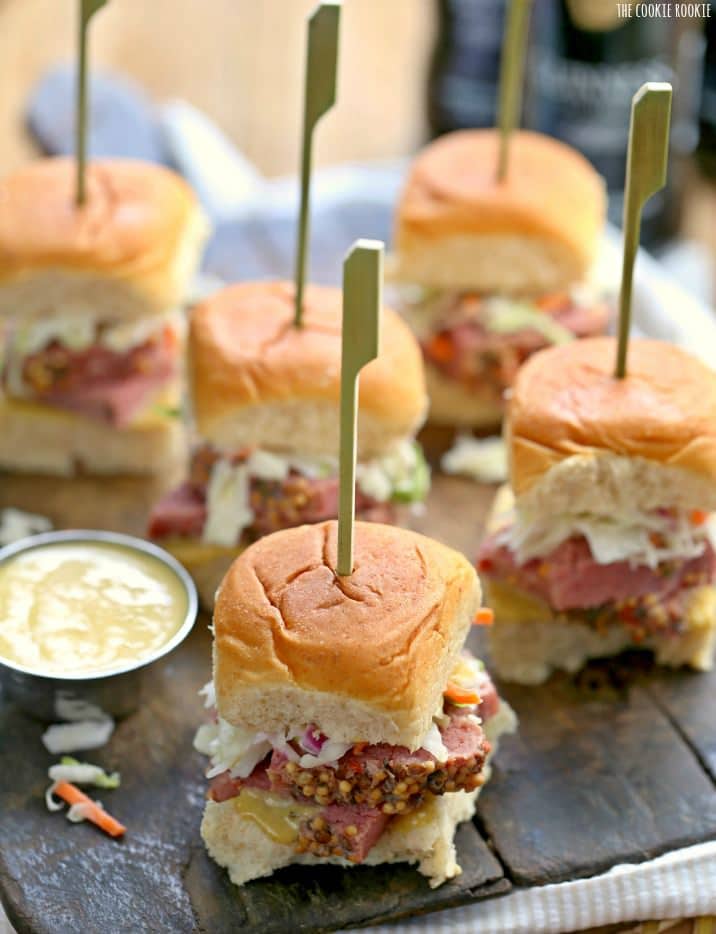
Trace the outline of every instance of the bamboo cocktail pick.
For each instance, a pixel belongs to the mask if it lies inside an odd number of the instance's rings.
[[[308,24],[308,36],[306,57],[301,172],[300,204],[295,267],[295,300],[294,325],[299,328],[302,323],[303,301],[309,221],[309,200],[314,129],[320,119],[335,103],[340,14],[341,10],[340,0],[324,0],[311,15]]]
[[[650,83],[643,84],[632,99],[626,172],[623,217],[623,262],[619,306],[619,326],[615,378],[625,378],[626,370],[631,313],[633,273],[639,243],[641,219],[644,204],[665,185],[667,172],[669,135],[672,88],[669,83]]]
[[[360,239],[352,246],[344,262],[343,271],[343,296],[339,471],[340,489],[339,498],[337,576],[349,576],[353,570],[353,538],[355,515],[355,481],[357,449],[356,443],[358,404],[358,379],[361,368],[378,356],[381,311],[382,306],[383,258],[384,246],[382,242]]]
[[[502,182],[506,178],[508,165],[510,137],[514,129],[519,126],[520,121],[525,62],[531,0],[512,0],[506,15],[506,24],[501,55],[499,85],[498,108],[499,147],[498,160],[498,181]]]
[[[79,22],[76,120],[75,127],[76,138],[75,142],[76,164],[76,188],[75,201],[78,206],[82,206],[86,199],[86,173],[87,151],[88,96],[87,37],[89,23],[94,14],[106,4],[107,0],[79,0],[80,9]]]

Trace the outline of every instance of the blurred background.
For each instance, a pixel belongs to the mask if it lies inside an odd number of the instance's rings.
[[[714,298],[716,275],[716,7],[708,17],[619,17],[616,0],[533,0],[523,124],[559,136],[582,150],[608,180],[612,219],[619,223],[630,97],[645,80],[670,80],[675,88],[669,187],[647,207],[642,241],[657,253],[690,246],[684,260],[702,297]],[[151,109],[178,97],[202,110],[266,177],[296,173],[298,163],[305,20],[314,0],[110,0],[91,26],[91,61],[95,74],[130,78],[147,97],[140,102]],[[316,137],[316,165],[325,166],[407,156],[431,136],[457,127],[492,125],[506,0],[344,0],[338,104],[322,123]],[[38,139],[46,150],[61,151],[71,137],[72,107],[58,80],[38,84],[53,66],[73,59],[76,36],[76,0],[0,0],[0,171],[8,170],[38,151]],[[28,105],[32,99],[34,136],[28,130]],[[93,132],[102,132],[102,113],[94,119]]]

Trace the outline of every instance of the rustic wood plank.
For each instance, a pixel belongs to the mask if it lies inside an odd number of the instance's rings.
[[[510,877],[519,884],[541,884],[596,874],[622,862],[637,862],[716,835],[716,790],[691,750],[638,681],[623,684],[623,669],[605,664],[592,664],[577,680],[558,675],[537,689],[502,684],[501,691],[520,715],[520,733],[502,745],[491,780],[480,799],[477,812]],[[618,680],[609,676],[612,671],[620,672]]]
[[[460,833],[461,859],[466,870],[461,879],[432,893],[415,871],[400,867],[344,872],[292,869],[237,893],[222,871],[204,856],[197,831],[205,788],[202,759],[191,749],[191,737],[203,713],[195,691],[209,676],[209,639],[203,622],[188,643],[158,668],[146,705],[120,725],[108,748],[90,758],[124,771],[123,788],[106,796],[106,804],[131,826],[123,844],[103,839],[91,826],[68,827],[60,816],[45,813],[42,797],[49,758],[38,741],[42,729],[9,710],[0,713],[0,748],[16,750],[12,769],[0,770],[0,887],[19,932],[161,929],[179,931],[236,929],[236,918],[260,919],[261,931],[280,930],[287,917],[306,930],[373,922],[459,904],[500,891],[509,883],[495,875],[497,865],[473,827]],[[663,696],[664,708],[694,745],[714,735],[702,720],[712,705],[713,679],[687,674],[655,675],[653,694],[648,676],[632,658],[630,663],[594,664],[578,679],[556,678],[541,688],[501,687],[521,719],[520,735],[505,738],[479,807],[480,827],[488,832],[509,877],[516,883],[542,883],[598,872],[622,860],[635,861],[716,834],[716,791],[698,759],[655,701]],[[103,526],[141,534],[147,509],[157,491],[154,482],[137,480],[54,480],[13,477],[0,482],[0,506],[14,505],[50,514],[57,525]],[[437,474],[426,511],[404,514],[405,523],[475,556],[493,489]],[[445,437],[425,434],[433,463],[445,445]],[[480,651],[480,630],[470,636]]]
[[[98,528],[142,536],[145,532],[149,509],[162,493],[176,483],[182,475],[181,467],[161,477],[84,477],[66,478],[0,473],[0,508],[13,507],[47,516],[57,527],[80,528]]]
[[[130,829],[122,841],[109,840],[89,824],[69,825],[62,815],[47,813],[42,795],[48,783],[47,767],[58,758],[48,755],[40,741],[43,726],[18,713],[12,706],[0,707],[0,748],[13,751],[11,769],[0,769],[0,880],[9,918],[21,934],[54,934],[79,931],[108,932],[155,930],[185,932],[196,930],[190,902],[180,882],[191,844],[196,842],[204,792],[202,757],[192,749],[193,731],[204,715],[197,689],[209,678],[209,637],[205,620],[198,624],[189,640],[167,660],[152,667],[140,710],[119,724],[107,748],[87,754],[89,760],[122,772],[122,786],[114,792],[96,792],[96,796]]]
[[[714,699],[716,695],[716,671],[706,672],[688,672],[658,671],[647,688],[655,703],[662,709],[695,752],[702,764],[716,781],[716,717],[714,713]]]
[[[251,934],[285,934],[289,931],[327,932],[342,928],[404,918],[443,908],[455,907],[507,891],[510,887],[497,861],[471,824],[459,828],[456,840],[463,875],[436,890],[430,889],[427,881],[406,865],[358,868],[346,871],[338,867],[290,867],[242,888],[235,887],[201,847],[195,848],[184,878],[200,930],[220,934],[231,934],[238,930]]]

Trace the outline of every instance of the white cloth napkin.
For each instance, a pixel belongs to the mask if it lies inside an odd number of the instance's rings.
[[[576,881],[519,890],[503,896],[461,908],[433,914],[409,922],[363,929],[369,934],[532,934],[558,934],[621,922],[671,918],[676,919],[716,914],[716,842],[711,842],[682,849],[641,864],[617,866],[604,875]]]

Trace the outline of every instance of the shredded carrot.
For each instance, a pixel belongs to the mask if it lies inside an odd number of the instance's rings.
[[[448,682],[447,686],[443,693],[448,700],[456,704],[474,705],[480,703],[480,696],[474,691],[462,688],[453,682]]]
[[[697,526],[701,526],[705,524],[709,517],[709,513],[703,510],[697,510],[692,511],[690,515],[690,521],[692,525]]]
[[[86,806],[86,818],[112,837],[119,837],[125,833],[126,828],[73,784],[64,781],[57,783],[53,793],[71,805],[82,804]]]
[[[428,347],[429,353],[436,361],[446,363],[453,359],[454,353],[453,343],[448,336],[442,334],[438,334],[430,340]]]
[[[568,304],[570,300],[568,293],[564,292],[556,292],[542,296],[534,302],[540,310],[549,312],[556,310]]]
[[[473,621],[474,625],[489,626],[493,624],[494,620],[494,614],[493,610],[487,607],[481,607],[476,613]]]
[[[165,344],[168,349],[174,349],[179,347],[179,337],[175,329],[170,326],[166,326],[163,333],[163,337]]]

